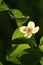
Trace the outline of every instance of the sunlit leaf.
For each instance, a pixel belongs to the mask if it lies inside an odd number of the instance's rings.
[[[43,56],[41,56],[40,64],[43,65]]]
[[[2,1],[3,0],[0,0],[0,5]]]
[[[39,48],[42,53],[43,51],[43,45],[40,45]]]
[[[20,32],[19,28],[17,28],[14,32],[12,36],[12,40],[16,39],[17,38],[23,37],[24,35],[24,34]]]
[[[24,54],[26,53],[23,51],[24,49],[31,48],[28,44],[19,44],[17,48],[9,55],[6,57],[6,60],[10,61],[17,64],[21,64],[20,60],[18,58]]]
[[[23,15],[21,11],[17,9],[11,9],[10,11],[12,12],[15,18],[21,18]]]
[[[40,42],[40,44],[43,44],[43,37],[41,37]]]
[[[17,9],[12,9],[10,10],[14,16],[15,19],[18,26],[19,27],[23,25],[21,24],[24,24],[29,18],[29,16],[25,17],[21,11]]]
[[[40,51],[43,52],[43,37],[41,37],[39,47]]]
[[[2,11],[9,10],[8,6],[4,3],[4,2],[0,4],[0,13]]]
[[[4,65],[1,63],[0,61],[0,65]]]

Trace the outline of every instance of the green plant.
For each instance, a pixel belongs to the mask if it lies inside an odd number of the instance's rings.
[[[27,1],[29,0],[25,1],[27,0],[23,1],[25,0],[21,1],[21,0],[16,1],[18,0],[13,1],[15,0],[7,0],[9,1],[5,0],[0,0],[0,65],[43,65],[43,16],[42,12],[43,14],[43,9],[41,8],[42,6],[43,5],[40,6],[40,2],[41,2],[41,4],[43,3],[42,2],[43,1],[40,1],[38,2],[39,1],[34,0],[30,1],[32,0]],[[24,26],[25,25],[26,26],[27,25],[29,21],[33,21],[37,24],[35,25],[38,25],[40,28],[39,32],[35,35],[34,35],[30,38],[25,38],[23,33],[20,32],[20,27]],[[36,2],[37,4],[38,5],[35,4]],[[15,6],[16,3],[16,8]]]

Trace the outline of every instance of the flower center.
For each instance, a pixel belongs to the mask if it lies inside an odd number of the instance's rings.
[[[27,31],[28,32],[32,33],[30,32],[32,32],[32,28],[28,28]]]

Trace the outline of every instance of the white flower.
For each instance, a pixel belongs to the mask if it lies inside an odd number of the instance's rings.
[[[24,33],[24,37],[29,38],[31,38],[31,36],[39,31],[39,26],[35,27],[35,23],[32,21],[30,21],[27,26],[24,26],[20,27],[20,32]]]

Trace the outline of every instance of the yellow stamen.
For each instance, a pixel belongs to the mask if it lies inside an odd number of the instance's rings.
[[[32,28],[28,28],[27,31],[28,32],[32,33],[30,32],[32,32]]]

